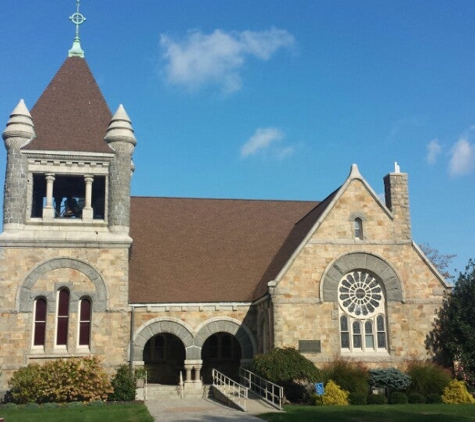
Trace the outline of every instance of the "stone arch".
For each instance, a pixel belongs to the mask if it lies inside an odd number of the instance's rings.
[[[138,328],[134,336],[134,360],[138,360],[141,361],[142,359],[145,346],[148,340],[154,336],[161,333],[169,333],[174,335],[182,341],[186,351],[186,359],[190,359],[189,355],[193,353],[194,346],[193,345],[193,336],[190,328],[184,323],[178,319],[172,318],[155,318]],[[140,356],[140,359],[136,358]]]
[[[252,359],[257,349],[256,345],[256,341],[250,329],[241,322],[231,318],[216,317],[206,321],[197,328],[195,339],[195,348],[193,356],[191,359],[201,359],[201,350],[207,338],[216,333],[223,332],[231,334],[235,336],[241,347],[242,353],[242,360]]]
[[[108,294],[107,287],[101,274],[89,264],[83,261],[76,259],[64,257],[60,257],[49,260],[38,265],[29,273],[20,286],[17,293],[17,301],[20,312],[32,312],[34,299],[38,294],[31,291],[36,282],[45,274],[53,270],[63,268],[68,268],[76,270],[82,273],[90,279],[94,285],[95,289],[94,294],[88,293],[87,294],[93,300],[93,311],[102,312],[106,311]],[[87,293],[82,292],[75,292],[70,289],[72,295],[71,299],[74,302]],[[40,295],[51,297],[50,292],[40,292]],[[65,286],[69,284],[66,282],[61,284]]]
[[[405,293],[399,277],[395,270],[387,261],[380,257],[370,253],[362,252],[352,252],[344,255],[336,259],[328,266],[323,275],[320,290],[320,296],[324,302],[338,302],[338,285],[342,277],[350,271],[361,269],[366,270],[376,275],[383,284],[385,288],[387,301],[396,301],[403,302],[405,299]]]

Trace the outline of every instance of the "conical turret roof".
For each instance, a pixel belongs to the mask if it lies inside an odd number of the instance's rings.
[[[112,116],[109,108],[95,80],[85,59],[78,57],[68,57],[38,100],[31,112],[35,126],[36,138],[23,149],[30,150],[92,152],[101,152],[112,153],[104,138]]]

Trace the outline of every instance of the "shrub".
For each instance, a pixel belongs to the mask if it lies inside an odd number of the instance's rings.
[[[12,401],[18,404],[25,404],[31,402],[42,402],[40,398],[44,397],[43,391],[45,382],[42,373],[43,371],[39,364],[31,364],[26,367],[20,369],[14,372],[12,377],[8,382],[10,389],[9,395]]]
[[[259,375],[275,383],[282,384],[292,381],[299,380],[305,380],[311,382],[316,382],[320,377],[320,372],[311,361],[306,358],[293,348],[275,348],[264,354],[255,356],[253,364],[253,370]]]
[[[104,400],[112,390],[107,375],[100,365],[100,361],[95,357],[63,359],[46,362],[43,366],[32,364],[15,372],[9,382],[12,400],[17,403],[37,402],[35,403],[58,402]]]
[[[402,372],[395,368],[389,368],[385,369],[369,369],[369,384],[374,387],[379,388],[386,388],[389,393],[393,391],[402,391],[407,389],[411,383],[410,377]]]
[[[387,398],[383,395],[376,394],[372,394],[368,396],[367,403],[371,405],[380,405],[387,404]]]
[[[406,404],[408,403],[408,399],[407,395],[402,392],[395,391],[390,394],[388,402],[391,404]]]
[[[28,409],[30,411],[34,411],[39,410],[40,407],[38,403],[30,402],[25,405],[25,409]]]
[[[325,392],[322,397],[323,405],[349,405],[348,399],[349,393],[341,388],[335,383],[331,380],[329,380],[325,387]]]
[[[429,404],[438,404],[442,403],[442,398],[440,394],[428,394],[426,398],[426,403]]]
[[[131,401],[135,400],[136,390],[135,377],[131,375],[128,365],[124,364],[118,367],[116,374],[112,377],[111,383],[113,391],[108,397],[108,401]]]
[[[416,361],[411,363],[410,363],[406,372],[411,377],[411,384],[408,389],[408,392],[413,393],[418,393],[424,396],[435,393],[440,395],[448,385],[451,379],[451,376],[449,372],[443,368],[431,362],[426,362]]]
[[[272,382],[276,383],[284,387],[284,394],[289,400],[300,401],[308,400],[308,390],[306,386],[309,383],[313,383],[319,380],[320,376],[320,372],[311,361],[306,358],[293,348],[275,348],[264,354],[254,356],[253,371]]]
[[[442,397],[442,401],[447,404],[475,403],[475,399],[472,396],[467,390],[465,383],[462,381],[456,380],[452,380],[449,384],[444,390]]]
[[[332,380],[343,389],[351,393],[356,393],[367,396],[368,392],[368,380],[369,376],[367,367],[366,367],[360,363],[352,362],[341,360],[337,360],[324,366],[325,367],[321,370],[324,382]]]
[[[367,394],[354,393],[350,393],[349,396],[349,401],[351,405],[366,405],[367,403]]]
[[[425,398],[422,394],[418,393],[411,393],[409,394],[408,395],[408,402],[411,404],[422,404],[426,402]],[[439,398],[440,400],[440,397],[441,396],[437,395]]]

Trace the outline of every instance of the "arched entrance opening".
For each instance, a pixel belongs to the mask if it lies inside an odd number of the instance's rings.
[[[148,373],[148,382],[153,383],[175,385],[179,384],[180,372],[185,371],[184,364],[186,353],[184,345],[181,339],[174,335],[169,333],[160,333],[150,338],[145,345],[143,353],[143,358],[146,369]]]
[[[234,335],[224,332],[218,332],[207,338],[202,347],[202,354],[203,366],[202,373],[203,381],[206,385],[212,383],[212,378],[211,371],[214,368],[231,378],[237,381],[239,380],[239,370],[242,353],[240,344]]]

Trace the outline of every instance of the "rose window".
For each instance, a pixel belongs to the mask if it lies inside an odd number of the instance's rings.
[[[338,297],[340,305],[348,314],[358,317],[372,316],[379,307],[383,299],[383,291],[379,282],[372,275],[359,271],[353,271],[343,277],[339,284],[338,293]]]

